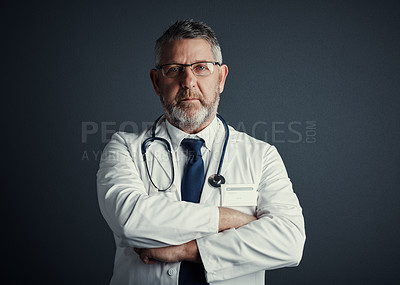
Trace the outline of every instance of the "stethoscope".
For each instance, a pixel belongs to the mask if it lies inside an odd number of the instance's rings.
[[[165,191],[169,189],[172,185],[175,177],[175,173],[173,163],[172,151],[170,143],[165,139],[160,137],[156,137],[155,132],[156,134],[156,128],[159,121],[163,116],[162,114],[154,123],[152,127],[152,136],[143,141],[141,148],[143,158],[148,176],[153,186],[160,191]],[[149,145],[155,141],[159,141],[166,146],[169,158],[171,165],[172,173],[172,177],[170,182],[168,186],[164,189],[159,188],[152,179],[148,166],[146,156],[146,151]],[[220,119],[224,126],[225,130],[225,139],[220,160],[218,168],[217,173],[210,176],[208,179],[209,184],[214,187],[221,187],[222,184],[225,184],[225,178],[221,175],[221,171],[224,158],[229,137],[229,129],[227,124],[223,118],[218,114],[215,115]]]

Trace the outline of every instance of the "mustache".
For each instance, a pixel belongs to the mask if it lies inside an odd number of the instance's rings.
[[[178,93],[177,98],[177,102],[179,102],[185,99],[191,98],[192,99],[197,99],[201,101],[203,100],[202,95],[197,92],[190,90],[185,90],[183,91]]]

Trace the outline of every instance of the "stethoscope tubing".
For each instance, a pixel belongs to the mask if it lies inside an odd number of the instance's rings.
[[[220,160],[216,176],[220,176],[222,168],[222,166],[224,159],[229,138],[229,128],[225,120],[217,113],[216,116],[220,119],[224,126],[225,130],[225,139],[224,143]]]
[[[142,156],[145,164],[147,174],[153,186],[160,191],[165,191],[169,189],[172,185],[174,181],[175,177],[175,172],[173,163],[172,150],[170,143],[165,139],[160,137],[156,137],[156,129],[157,125],[160,120],[164,115],[162,115],[157,118],[152,127],[151,133],[151,137],[144,140],[141,147]],[[159,141],[163,143],[167,148],[172,169],[172,174],[171,181],[168,186],[164,189],[160,189],[154,182],[151,177],[147,162],[146,156],[146,152],[148,145],[155,141]],[[224,159],[229,138],[229,128],[225,120],[217,112],[216,116],[220,119],[224,126],[225,130],[225,139],[224,144],[222,150],[221,156],[217,171],[217,174],[211,175],[208,180],[210,184],[214,187],[219,187],[225,183],[225,178],[221,174],[222,167]]]

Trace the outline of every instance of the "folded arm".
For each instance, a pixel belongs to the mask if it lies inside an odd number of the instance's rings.
[[[183,245],[166,249],[167,253],[181,252],[173,262],[184,260],[202,262],[205,268],[207,282],[213,282],[238,277],[259,271],[297,265],[300,261],[302,254],[305,239],[304,224],[301,207],[293,190],[282,161],[276,149],[271,147],[265,158],[265,167],[259,188],[259,194],[257,210],[257,219],[249,215],[246,223],[246,216],[238,217],[235,210],[220,207],[219,233],[203,237]],[[162,256],[158,255],[164,249],[152,249],[151,251],[143,250],[139,256],[144,260],[147,254],[152,255],[155,260],[165,261]],[[241,226],[230,223],[237,220],[243,218]]]
[[[206,271],[206,280],[211,282],[238,277],[260,271],[298,265],[301,259],[305,240],[304,222],[301,208],[297,197],[293,191],[291,182],[288,176],[282,160],[274,146],[270,146],[266,151],[263,157],[262,175],[258,187],[259,192],[256,212],[257,220],[236,229],[231,229],[212,235],[196,239],[199,252]]]
[[[158,248],[135,248],[136,253],[137,253],[145,264],[153,264],[157,261],[166,262],[172,262],[187,261],[201,263],[201,259],[196,241],[192,239],[192,241],[179,245],[170,246]],[[231,229],[238,228],[256,220],[255,217],[230,208],[219,207],[219,231],[223,231],[227,229]]]
[[[140,177],[137,163],[141,163],[141,155],[136,154],[129,148],[122,135],[116,132],[104,150],[97,175],[97,181],[98,197],[100,209],[105,219],[119,241],[120,245],[143,248],[148,247],[159,247],[182,244],[195,239],[218,232],[219,226],[219,214],[218,207],[171,200],[157,195],[149,196]]]

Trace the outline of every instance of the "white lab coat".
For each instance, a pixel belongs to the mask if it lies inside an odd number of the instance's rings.
[[[300,205],[294,192],[283,163],[275,147],[230,128],[230,137],[223,164],[222,172],[228,184],[255,184],[258,191],[257,206],[230,207],[255,216],[257,220],[239,228],[218,233],[218,223],[219,217],[218,206],[222,206],[220,189],[213,187],[205,182],[199,204],[180,201],[180,173],[176,170],[174,183],[170,190],[163,192],[156,190],[149,181],[141,151],[142,142],[152,134],[149,130],[140,134],[119,132],[114,134],[104,150],[97,177],[99,206],[104,217],[114,234],[116,245],[116,251],[113,275],[111,285],[134,285],[149,284],[178,285],[179,263],[158,263],[150,265],[144,264],[132,248],[150,248],[181,244],[196,239],[208,283],[215,285],[254,285],[264,284],[264,270],[297,265],[300,261],[305,240],[304,222]],[[148,156],[149,170],[154,180],[167,184],[171,180],[170,164],[165,150],[160,148],[160,154],[153,157]],[[206,177],[216,173],[218,166],[225,134],[221,122],[219,130],[216,135]],[[157,135],[171,142],[164,121],[157,128]],[[173,150],[174,164],[176,168],[176,154]]]

